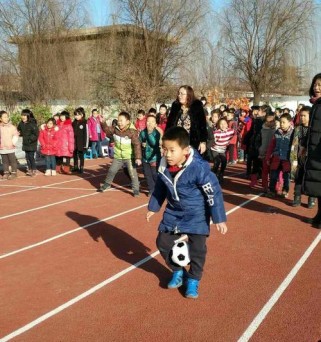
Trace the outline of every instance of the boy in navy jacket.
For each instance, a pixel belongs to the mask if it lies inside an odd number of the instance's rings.
[[[174,127],[166,131],[162,139],[163,157],[160,164],[158,176],[154,191],[149,202],[147,216],[147,222],[159,210],[166,198],[167,203],[162,220],[159,225],[159,231],[156,243],[162,256],[173,272],[172,278],[168,284],[168,288],[179,288],[183,283],[183,277],[187,277],[185,297],[190,298],[197,298],[199,283],[201,279],[207,250],[206,240],[210,232],[210,218],[215,224],[217,229],[223,234],[227,233],[226,218],[222,193],[219,183],[216,177],[211,171],[208,163],[202,159],[198,152],[189,146],[189,134],[183,127]],[[184,234],[188,236],[190,259],[191,259],[189,271],[173,263],[170,257],[171,250],[175,242]]]

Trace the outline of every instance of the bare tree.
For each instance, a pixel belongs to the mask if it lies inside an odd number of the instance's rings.
[[[122,33],[132,38],[124,40],[121,49],[116,48],[111,51],[115,57],[96,63],[102,69],[96,85],[100,88],[111,89],[115,97],[119,99],[123,106],[135,109],[139,107],[149,106],[157,101],[160,88],[164,97],[164,87],[170,85],[171,81],[178,77],[178,68],[188,62],[188,56],[195,51],[197,38],[191,34],[200,24],[208,8],[206,0],[117,0],[115,4],[117,8],[117,21],[122,24],[128,24],[128,33]],[[116,21],[116,15],[113,15],[114,21]],[[117,66],[117,72],[114,71]]]
[[[69,52],[65,47],[63,38],[70,29],[81,26],[85,17],[81,13],[81,4],[82,0],[71,0],[67,1],[59,0],[5,0],[0,2],[0,32],[2,38],[0,42],[1,57],[16,74],[20,76],[22,81],[21,89],[26,98],[34,103],[47,102],[54,98],[57,98],[57,90],[60,86],[56,84],[57,75],[63,73],[67,76],[68,65],[65,62],[65,56],[74,52]],[[12,43],[19,45],[19,55],[16,47]],[[66,77],[66,84],[70,80]]]
[[[307,36],[309,21],[311,15],[314,7],[313,1],[309,0],[231,0],[230,4],[226,7],[221,18],[222,32],[222,45],[226,53],[226,58],[231,64],[234,70],[239,70],[246,81],[254,93],[254,103],[259,103],[263,93],[278,86],[282,80],[282,74],[281,70],[285,64],[285,57],[296,44]]]

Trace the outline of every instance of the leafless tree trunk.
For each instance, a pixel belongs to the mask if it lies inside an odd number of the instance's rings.
[[[66,50],[63,40],[57,39],[73,28],[80,27],[83,23],[84,17],[81,13],[81,0],[5,0],[0,2],[0,31],[1,35],[0,48],[1,52],[0,57],[17,75],[21,76],[22,81],[21,88],[23,95],[33,103],[47,102],[54,98],[58,98],[57,90],[60,86],[56,84],[58,74],[65,73],[66,82],[68,83],[68,65],[64,62],[66,54],[74,53]],[[19,55],[16,47],[12,43],[19,44]]]
[[[111,59],[98,62],[101,70],[97,84],[98,89],[97,93],[101,93],[101,89],[109,89],[125,108],[134,109],[149,106],[157,101],[161,89],[162,97],[166,96],[163,89],[170,85],[172,80],[178,77],[178,68],[188,62],[188,58],[195,50],[197,38],[192,34],[204,17],[208,8],[206,0],[117,0],[116,3],[119,22],[129,24],[131,39],[124,39],[120,50],[116,46],[112,51],[118,63]],[[105,62],[105,67],[102,67]]]
[[[229,5],[225,10],[221,18],[222,30],[222,39],[223,47],[226,52],[227,61],[231,62],[231,67],[240,70],[254,93],[254,103],[259,104],[263,92],[273,89],[280,84],[282,74],[281,69],[285,66],[284,58],[296,44],[306,38],[310,23],[309,19],[312,13],[314,4],[312,0],[232,0]]]

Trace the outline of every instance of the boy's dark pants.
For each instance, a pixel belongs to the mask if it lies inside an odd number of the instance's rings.
[[[157,178],[157,171],[156,162],[154,163],[150,163],[143,161],[143,168],[144,174],[146,178],[149,193],[152,193],[154,190],[155,185]]]
[[[221,164],[220,173],[223,174],[226,168],[227,163],[227,159],[225,153],[220,153],[215,151],[211,151],[214,164],[213,167],[213,171],[216,175],[218,172],[218,170]]]
[[[188,274],[189,277],[197,280],[201,280],[207,251],[206,241],[207,235],[188,234],[189,251],[191,260],[190,264],[190,268]],[[170,253],[175,241],[180,238],[181,234],[174,234],[171,232],[159,232],[156,241],[157,246],[160,252],[166,263],[172,271],[177,271],[183,268],[174,264],[173,264],[170,257]]]

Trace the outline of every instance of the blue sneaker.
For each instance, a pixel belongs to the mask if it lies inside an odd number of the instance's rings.
[[[183,283],[183,270],[178,270],[180,271],[174,271],[171,279],[167,286],[170,289],[179,288]]]
[[[198,298],[198,294],[199,280],[197,280],[192,278],[188,278],[187,281],[187,288],[185,293],[185,297],[194,299]]]

